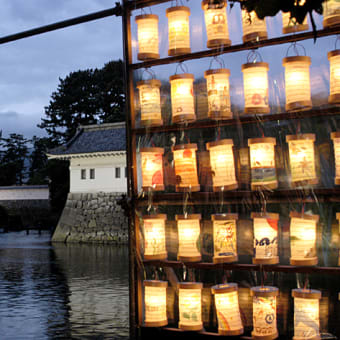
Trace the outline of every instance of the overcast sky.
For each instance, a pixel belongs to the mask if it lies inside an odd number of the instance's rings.
[[[56,90],[59,81],[59,77],[63,78],[72,71],[83,69],[101,67],[108,61],[123,58],[122,45],[121,18],[110,17],[90,22],[1,45],[0,46],[0,128],[6,136],[12,132],[24,134],[27,138],[36,135],[44,135],[44,131],[36,127],[44,113],[44,107],[48,105],[51,93]],[[114,7],[115,1],[107,0],[1,0],[0,7],[0,33],[1,37],[33,28]]]

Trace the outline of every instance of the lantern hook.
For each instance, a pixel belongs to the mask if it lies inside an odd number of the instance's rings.
[[[295,42],[292,43],[288,48],[286,53],[286,57],[290,56],[289,55],[290,50],[293,49],[294,52],[296,56],[297,56],[301,55],[299,53],[298,47],[302,47],[301,48],[303,51],[303,55],[306,56],[306,51],[305,47],[301,44],[300,44],[295,41]]]
[[[141,75],[142,80],[147,80],[142,78],[145,76],[143,75],[146,74],[152,78],[150,79],[155,79],[155,72],[149,68],[145,68],[142,73],[142,77]]]
[[[147,14],[147,13],[144,8],[141,8],[141,13],[142,15]],[[152,14],[152,11],[151,6],[146,7],[149,8],[150,14]]]
[[[179,62],[176,67],[175,74],[177,74],[178,70],[179,67],[180,69],[183,73],[188,73],[188,69],[186,65],[183,62]]]
[[[214,56],[211,60],[209,66],[209,70],[213,69],[212,68],[212,65],[215,60],[219,65],[220,68],[225,68],[225,64],[223,59],[218,56]]]
[[[258,59],[261,63],[263,60],[261,54],[255,49],[253,49],[248,53],[247,58],[247,63],[254,63],[258,62]]]
[[[340,35],[338,34],[335,41],[335,49],[337,49],[338,42],[339,44],[340,42]]]

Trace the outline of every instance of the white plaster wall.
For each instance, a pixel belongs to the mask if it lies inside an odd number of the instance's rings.
[[[124,155],[97,157],[92,157],[76,159],[71,158],[70,165],[70,193],[83,192],[127,192],[127,180],[125,176],[126,158],[125,153]],[[115,178],[115,168],[120,167],[121,174],[120,178]],[[95,169],[95,179],[90,179],[90,169]],[[81,179],[81,170],[86,169],[86,179]]]
[[[1,188],[0,186],[0,201],[7,200],[48,200],[49,198],[49,189],[47,188],[29,188],[25,189],[21,188],[13,188],[9,189]]]

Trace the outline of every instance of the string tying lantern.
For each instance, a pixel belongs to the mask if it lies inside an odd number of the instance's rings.
[[[335,185],[340,185],[340,132],[332,132],[331,134],[331,138],[333,141],[334,149],[335,167]]]
[[[164,326],[168,324],[166,308],[166,290],[169,282],[164,281],[150,280],[146,280],[143,282],[145,293],[144,297],[145,307],[145,323],[144,323],[146,327],[160,327]]]
[[[218,322],[218,333],[222,335],[234,336],[238,335],[243,334],[243,327],[241,319],[238,298],[238,285],[235,283],[230,283],[226,284],[214,285],[211,289],[215,297],[215,303]]]
[[[264,214],[251,212],[251,218],[253,219],[254,233],[254,251],[253,264],[275,264],[279,263],[278,250],[278,226],[279,214],[273,213],[266,213]]]
[[[144,14],[142,15],[136,16],[135,20],[137,24],[138,47],[139,51],[137,56],[138,60],[144,60],[157,59],[160,57],[159,53],[158,40],[158,16],[154,14]]]
[[[292,212],[290,214],[291,219],[290,226],[290,240],[291,254],[290,263],[293,265],[299,265],[310,266],[317,265],[318,259],[316,253],[316,233],[317,223],[319,219],[319,215],[311,215],[302,213]]]
[[[338,0],[330,0],[323,2],[323,18],[324,16],[323,22],[323,26],[324,28],[332,26],[335,26],[340,24],[340,4]]]
[[[296,20],[296,18],[291,17],[291,13],[289,12],[284,12],[286,13],[282,13],[282,20],[283,24],[282,33],[285,34],[293,33],[298,32],[305,31],[309,29],[309,26],[307,21],[307,17],[306,15],[305,19],[302,24],[299,24]]]
[[[264,20],[259,19],[256,14],[255,11],[251,11],[249,14],[246,10],[242,10],[242,17],[243,37],[243,41],[244,43],[249,42],[253,42],[261,40],[267,39],[267,32],[266,21]]]
[[[230,46],[231,42],[229,38],[229,34],[227,17],[226,8],[227,4],[225,0],[216,1],[206,0],[202,0],[202,9],[204,10],[206,27],[207,34],[208,38],[207,45],[208,48],[217,48],[223,46]]]
[[[179,328],[186,331],[197,331],[202,330],[203,326],[202,317],[202,297],[201,299],[203,285],[202,283],[192,282],[184,282],[178,283],[179,293],[179,303],[178,301],[179,309]]]
[[[212,174],[213,186],[213,190],[216,191],[233,190],[238,188],[238,185],[235,174],[235,166],[233,148],[233,139],[224,139],[222,140],[207,143],[206,146],[209,151],[210,157],[210,163]]]
[[[200,237],[200,226],[201,214],[191,214],[189,215],[176,215],[177,226],[178,230],[178,259],[184,262],[197,262],[201,260],[201,254],[199,249]]]
[[[328,57],[330,64],[330,95],[328,99],[329,103],[332,104],[340,104],[340,49],[336,49],[336,50],[331,51],[328,53]]]
[[[251,294],[253,297],[253,330],[251,334],[253,339],[263,340],[267,340],[276,339],[278,336],[277,326],[276,307],[276,298],[279,292],[278,288],[274,287],[266,286],[251,287]]]
[[[238,261],[237,248],[237,224],[238,214],[230,214],[214,214],[210,216],[213,222],[213,232],[214,248],[214,252],[213,263],[229,263]]]
[[[165,260],[167,257],[166,245],[165,228],[165,222],[168,217],[164,214],[159,214],[155,215],[146,215],[142,217],[143,221],[144,231],[144,258],[147,260]]]
[[[147,147],[140,149],[142,169],[142,188],[145,190],[151,189],[157,191],[164,190],[163,171],[163,159],[164,149],[156,147]]]
[[[168,56],[175,56],[185,54],[191,52],[190,45],[190,36],[189,23],[190,9],[185,6],[177,6],[166,9],[166,15],[168,19],[168,33],[169,45]]]

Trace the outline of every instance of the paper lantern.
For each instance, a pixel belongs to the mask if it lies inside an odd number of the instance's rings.
[[[230,71],[227,69],[212,69],[204,72],[205,77],[207,82],[208,104],[208,114],[209,118],[219,120],[227,119],[231,119],[232,117],[230,98],[230,90],[229,81]]]
[[[255,114],[260,113],[270,113],[270,110],[268,102],[268,71],[269,67],[268,63],[262,62],[257,62],[255,63],[247,63],[242,65],[243,78],[244,82],[245,113]]]
[[[230,214],[215,214],[210,216],[213,222],[213,232],[214,248],[214,252],[213,263],[229,263],[238,261],[237,248],[237,224],[238,214]]]
[[[282,33],[285,34],[299,32],[308,30],[309,28],[307,21],[307,17],[306,15],[305,19],[302,24],[297,23],[296,18],[292,18],[290,12],[285,12],[287,13],[282,13],[282,20],[283,24]]]
[[[200,235],[200,226],[201,214],[191,214],[189,215],[176,215],[177,226],[178,230],[178,260],[185,262],[197,262],[201,260],[201,254],[199,249]]]
[[[332,26],[335,26],[340,24],[340,4],[338,0],[328,0],[323,3],[323,18],[324,16],[323,22],[323,26],[324,28]]]
[[[202,0],[202,8],[204,11],[206,28],[208,40],[207,45],[208,48],[217,48],[223,46],[230,46],[231,42],[229,38],[228,22],[227,19],[226,6],[227,4],[225,0],[221,0],[217,2],[214,2],[210,0]]]
[[[310,80],[310,74],[309,69],[311,62],[311,58],[307,56],[291,56],[283,58],[283,65],[285,68],[285,80],[286,102],[286,110],[291,111],[305,109],[311,109],[312,107],[311,95]]]
[[[212,174],[213,186],[213,191],[220,191],[237,189],[238,185],[235,174],[235,166],[233,148],[233,139],[225,139],[221,140],[207,143],[206,146],[209,151],[210,155],[210,162]]]
[[[142,148],[140,149],[142,169],[142,188],[146,190],[151,189],[157,191],[164,190],[163,173],[163,157],[164,149],[156,147],[148,147],[146,148]]]
[[[196,120],[194,104],[193,83],[195,77],[191,74],[186,73],[182,74],[174,75],[170,77],[171,91],[172,120],[173,123],[184,123]]]
[[[154,79],[149,80],[145,80],[137,82],[137,87],[139,90],[139,95],[141,110],[141,126],[159,126],[163,124],[161,113],[160,93],[161,81]]]
[[[175,56],[189,53],[191,52],[190,45],[190,36],[189,23],[190,9],[185,6],[177,6],[166,9],[166,13],[168,20],[168,33],[169,45],[168,56]]]
[[[276,176],[275,157],[275,152],[276,138],[267,137],[265,138],[256,138],[248,139],[248,143],[250,150],[251,181],[251,186],[252,190],[259,189],[273,189],[277,188],[278,184]]]
[[[328,101],[332,104],[339,104],[340,102],[340,49],[336,50],[333,50],[328,53],[328,57],[330,64],[330,95]]]
[[[147,327],[160,327],[164,326],[168,324],[166,306],[166,300],[167,296],[166,294],[166,290],[168,286],[168,282],[164,281],[150,280],[146,280],[143,282],[145,291],[144,297],[145,307],[145,321],[144,325]]]
[[[340,213],[336,213],[336,219],[338,220],[339,226],[339,235],[340,233]],[[340,265],[340,241],[339,243],[339,251],[338,262],[339,267]],[[339,294],[339,298],[340,300],[340,296]],[[340,234],[339,237],[340,239]]]
[[[266,286],[251,287],[251,294],[253,297],[253,324],[252,339],[266,340],[275,339],[278,337],[277,325],[276,310],[276,298],[279,294],[278,288],[274,287]]]
[[[241,319],[240,312],[238,297],[238,285],[235,283],[230,283],[226,284],[214,285],[211,289],[215,297],[215,301],[216,311],[218,322],[218,333],[222,335],[234,336],[238,335],[243,334],[243,327]]]
[[[167,258],[166,244],[165,229],[165,222],[168,217],[164,214],[159,214],[155,215],[147,215],[142,217],[143,221],[144,229],[144,258],[148,260],[163,260]]]
[[[256,11],[253,11],[249,13],[245,10],[242,10],[242,17],[243,37],[243,41],[244,43],[249,42],[255,42],[255,41],[267,39],[267,32],[266,21],[264,20],[260,20],[257,16],[255,12]]]
[[[135,20],[137,24],[138,48],[138,54],[137,56],[138,60],[144,60],[157,59],[161,56],[159,54],[158,43],[158,16],[154,14],[145,14],[143,15],[136,16]]]
[[[299,134],[297,135],[286,135],[286,141],[288,142],[289,150],[289,157],[291,176],[291,180],[294,186],[301,186],[309,184],[317,184],[318,180],[316,176],[314,148],[315,134]]]
[[[319,324],[320,324],[319,317],[319,301],[321,298],[321,293],[319,290],[299,289],[292,289],[292,296],[294,299],[294,340],[305,340],[320,339]]]
[[[196,154],[197,146],[196,144],[179,144],[172,148],[174,156],[174,163],[176,178],[176,191],[200,191],[200,186],[198,181],[197,170]]]
[[[279,214],[273,213],[268,213],[264,214],[251,212],[251,218],[253,219],[254,233],[254,251],[253,264],[275,264],[279,263],[278,250],[278,226]]]
[[[179,309],[179,328],[186,331],[197,331],[202,330],[203,326],[202,317],[202,303],[201,299],[203,284],[195,282],[184,282],[178,283],[179,293],[179,303],[178,301]]]
[[[335,185],[340,185],[340,132],[332,132],[331,134],[331,138],[333,141],[334,149],[335,167]]]
[[[318,261],[316,250],[317,223],[319,219],[319,215],[312,215],[299,213],[295,212],[291,212],[290,215],[291,219],[290,226],[290,242],[291,252],[290,263],[293,265],[297,265],[310,266],[317,265]]]

